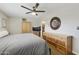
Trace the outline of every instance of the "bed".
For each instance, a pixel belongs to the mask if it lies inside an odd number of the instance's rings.
[[[48,55],[49,54],[49,50],[47,45],[45,41],[37,36],[31,33],[27,33],[25,34],[20,34],[10,35],[3,37],[0,38],[0,55]]]

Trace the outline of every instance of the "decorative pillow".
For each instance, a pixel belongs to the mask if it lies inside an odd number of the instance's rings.
[[[9,34],[7,30],[0,30],[0,38],[5,36]]]

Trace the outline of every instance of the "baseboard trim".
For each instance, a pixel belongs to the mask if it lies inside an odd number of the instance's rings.
[[[79,55],[79,53],[78,53],[74,51],[72,51],[72,54],[75,55]]]
[[[77,55],[74,53],[72,53],[72,55]]]

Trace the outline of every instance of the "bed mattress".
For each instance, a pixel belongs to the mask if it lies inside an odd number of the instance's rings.
[[[37,36],[31,33],[26,33],[28,34],[21,34],[9,35],[5,37],[1,38],[0,39],[0,55],[48,55],[49,54],[49,50],[47,45],[45,41]]]

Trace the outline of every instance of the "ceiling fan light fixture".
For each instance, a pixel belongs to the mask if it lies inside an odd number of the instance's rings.
[[[41,13],[42,12],[46,12],[43,10],[38,10],[37,8],[39,7],[39,3],[36,3],[35,6],[31,7],[33,8],[31,9],[22,5],[21,6],[21,7],[26,9],[30,11],[25,13],[27,14],[32,13],[30,14],[34,15],[38,16],[39,11]]]
[[[36,13],[34,12],[31,13],[32,15],[36,15]]]

